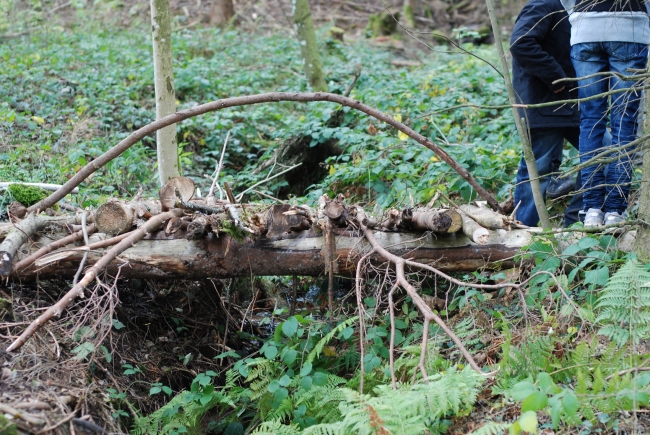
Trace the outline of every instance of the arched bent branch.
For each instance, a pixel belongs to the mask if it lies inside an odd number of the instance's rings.
[[[326,101],[340,104],[360,111],[392,126],[434,152],[439,158],[450,166],[475,189],[479,196],[486,200],[494,210],[501,211],[495,198],[480,185],[468,171],[448,155],[444,150],[427,138],[388,115],[353,99],[330,93],[319,92],[315,93],[287,93],[275,92],[270,93],[222,99],[174,113],[151,123],[137,130],[131,134],[105,153],[85,166],[58,190],[48,197],[28,208],[29,212],[44,210],[57,202],[70,192],[89,176],[145,137],[162,128],[195,116],[232,107],[283,101],[306,102]]]

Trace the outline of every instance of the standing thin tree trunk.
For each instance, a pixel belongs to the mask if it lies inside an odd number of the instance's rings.
[[[404,22],[407,28],[411,29],[415,28],[415,13],[417,2],[417,0],[404,0],[403,8]]]
[[[215,25],[219,27],[224,27],[228,25],[230,21],[234,16],[234,7],[233,0],[214,0],[212,10],[210,16],[210,24]]]
[[[322,68],[322,63],[317,44],[313,21],[309,5],[308,0],[292,0],[293,17],[303,60],[305,73],[311,87],[315,92],[327,92],[328,88],[324,76]]]
[[[152,35],[153,45],[154,75],[156,107],[156,120],[176,112],[172,57],[171,28],[169,0],[151,0]],[[157,152],[158,166],[161,186],[169,179],[180,175],[178,160],[178,153],[175,124],[157,131]]]
[[[496,16],[493,0],[486,0],[487,7],[495,39],[495,43],[501,64],[501,68],[507,90],[510,103],[513,107],[515,124],[519,134],[522,145],[524,157],[528,170],[530,183],[535,205],[543,228],[547,230],[551,228],[550,218],[546,206],[540,184],[535,158],[530,140],[529,133],[524,119],[519,117],[519,113],[516,107],[514,107],[517,103],[510,75],[508,62],[503,49],[501,29]]]
[[[642,176],[639,199],[638,218],[643,221],[650,222],[650,152],[646,150],[643,157]],[[635,242],[635,251],[640,261],[645,262],[650,262],[650,226],[646,225],[639,225]],[[647,93],[644,95],[645,107],[645,114],[646,114],[643,131],[644,136],[650,133],[650,99]]]

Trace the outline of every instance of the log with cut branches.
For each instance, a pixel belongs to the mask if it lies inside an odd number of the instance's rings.
[[[64,308],[68,305],[75,299],[83,296],[83,291],[97,276],[101,272],[119,255],[127,249],[135,244],[150,232],[162,226],[163,222],[173,217],[182,215],[183,211],[175,209],[168,212],[162,213],[153,217],[140,228],[124,239],[108,251],[84,274],[83,278],[64,295],[58,302],[47,309],[35,320],[26,329],[6,350],[8,352],[14,351],[22,346],[41,326],[54,317],[60,315]]]
[[[228,218],[227,214],[205,216],[195,215],[192,223],[189,216],[172,218],[162,231],[152,233],[122,253],[108,265],[108,273],[115,273],[120,266],[128,262],[128,267],[121,269],[120,276],[163,279],[187,279],[224,278],[241,276],[292,275],[318,276],[324,274],[327,248],[323,232],[312,226],[303,209],[291,210],[289,205],[277,205],[270,208],[263,218],[254,215],[259,225],[258,236],[223,227]],[[436,265],[439,269],[449,271],[471,271],[495,264],[504,267],[514,265],[513,258],[520,248],[530,242],[530,234],[524,231],[511,231],[502,236],[493,231],[487,244],[477,245],[461,233],[433,235],[401,230],[403,231],[377,232],[374,237],[394,255],[406,255],[415,261]],[[37,273],[40,278],[73,276],[84,253],[90,249],[88,263],[93,264],[102,258],[98,245],[93,243],[88,247],[66,248],[41,258],[32,266],[14,275],[24,279],[35,278]],[[366,241],[357,231],[333,227],[332,231],[335,237],[334,268],[342,276],[353,276],[356,267],[355,254]],[[375,256],[371,261],[381,261],[381,257]]]

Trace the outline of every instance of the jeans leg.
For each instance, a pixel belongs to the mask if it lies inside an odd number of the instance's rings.
[[[548,178],[544,176],[550,173],[554,170],[553,163],[558,160],[558,156],[561,159],[564,136],[562,129],[531,129],[530,133],[531,143],[536,162],[537,169],[540,177],[541,189],[545,198],[545,193],[548,182]],[[536,209],[529,181],[530,179],[527,167],[523,157],[521,158],[517,175],[517,184],[515,188],[515,205],[520,203],[516,216],[517,219],[527,226],[536,226],[539,220],[539,216]]]
[[[624,93],[613,94],[611,98],[611,106],[610,121],[612,132],[612,146],[615,147],[624,145],[636,139],[636,135],[638,127],[638,116],[641,98],[641,91],[632,90]],[[606,192],[604,208],[604,212],[617,212],[622,213],[627,208],[632,172],[630,157],[634,153],[634,149],[626,149],[610,156],[619,158],[618,160],[610,163],[606,177]],[[647,46],[640,44],[615,42],[602,44],[608,50],[610,71],[629,76],[628,68],[639,69],[645,69],[647,61]],[[628,89],[635,84],[635,80],[622,80],[617,77],[610,77],[610,89],[615,90]]]
[[[580,102],[581,115],[580,138],[579,142],[580,152],[580,162],[584,163],[597,154],[602,150],[602,143],[606,132],[607,114],[608,107],[607,96],[595,99]],[[571,50],[572,61],[576,70],[577,77],[584,77],[601,72],[606,72],[608,68],[608,56],[602,49],[600,44],[594,43],[575,44]],[[599,165],[585,167],[581,172],[583,187],[583,205],[585,211],[591,208],[602,209],[605,196],[603,167]],[[578,95],[580,99],[585,99],[609,90],[609,84],[608,79],[601,76],[592,77],[578,80]]]

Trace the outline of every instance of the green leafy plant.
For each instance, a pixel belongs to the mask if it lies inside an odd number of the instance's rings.
[[[647,337],[650,330],[650,274],[643,265],[635,259],[631,259],[610,278],[608,283],[601,291],[596,304],[596,308],[599,313],[596,322],[604,324],[597,333],[615,341],[620,347],[630,341],[638,345],[640,340]]]

